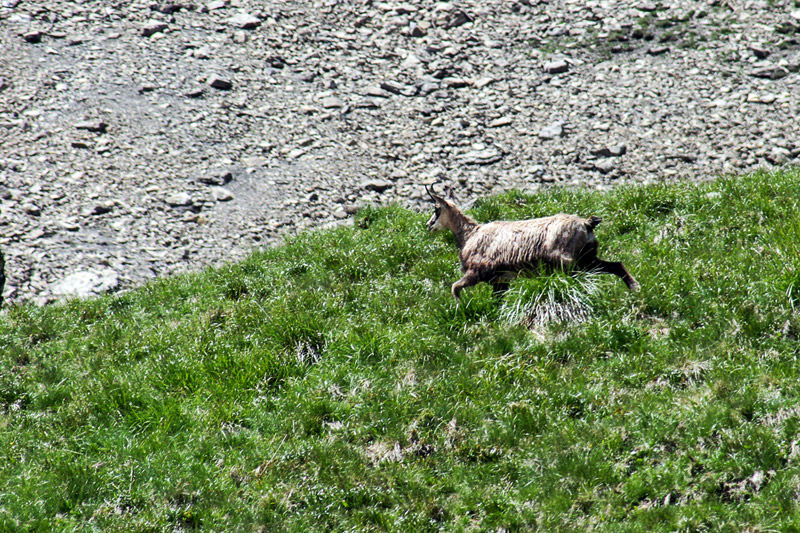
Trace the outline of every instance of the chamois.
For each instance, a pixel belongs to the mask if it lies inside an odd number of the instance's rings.
[[[460,211],[453,203],[438,195],[426,186],[426,190],[435,203],[434,214],[426,224],[429,231],[448,229],[454,234],[464,275],[452,285],[452,294],[459,302],[459,292],[480,282],[488,282],[493,285],[495,292],[501,292],[507,288],[508,281],[520,272],[533,270],[542,265],[549,268],[569,268],[615,275],[622,279],[630,290],[639,291],[639,285],[621,262],[609,262],[597,258],[598,242],[592,230],[603,220],[595,215],[585,219],[575,215],[561,214],[540,218],[516,221],[498,221],[480,224]]]

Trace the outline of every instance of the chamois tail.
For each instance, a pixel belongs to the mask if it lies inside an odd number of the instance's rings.
[[[602,218],[594,215],[589,218],[588,223],[588,227],[591,231],[592,230],[598,225],[602,222]]]

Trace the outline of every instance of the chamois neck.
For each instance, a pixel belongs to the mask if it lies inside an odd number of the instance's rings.
[[[460,212],[453,212],[451,215],[451,229],[454,235],[458,248],[461,249],[478,225],[477,222],[468,216]]]

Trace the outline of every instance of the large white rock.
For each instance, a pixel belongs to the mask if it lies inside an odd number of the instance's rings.
[[[86,270],[78,271],[68,275],[52,286],[51,291],[56,297],[71,297],[86,298],[90,296],[105,293],[115,289],[119,284],[117,272],[109,268],[99,270]]]

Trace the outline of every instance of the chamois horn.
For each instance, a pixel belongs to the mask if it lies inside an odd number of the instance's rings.
[[[435,193],[435,192],[433,188],[433,184],[431,184],[430,187],[428,185],[424,185],[426,191],[431,198],[434,202],[438,202],[441,201],[441,197]]]

